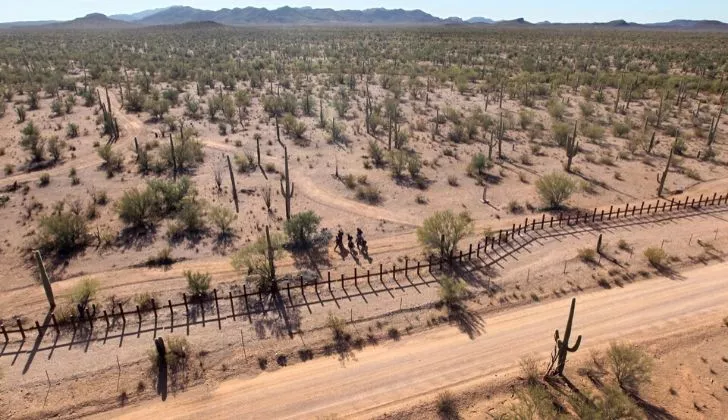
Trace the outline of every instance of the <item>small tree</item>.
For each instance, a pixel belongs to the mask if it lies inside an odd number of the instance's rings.
[[[448,255],[456,249],[458,242],[473,231],[474,224],[468,213],[464,212],[456,215],[450,210],[437,212],[425,220],[422,226],[417,229],[417,236],[420,243],[427,249],[434,252],[442,252]]]
[[[285,232],[292,244],[298,248],[308,248],[314,243],[314,235],[317,233],[321,218],[312,211],[306,211],[292,216],[291,219],[285,222]]]
[[[608,357],[611,369],[616,378],[617,382],[621,388],[628,392],[637,394],[641,385],[650,381],[653,362],[647,354],[635,345],[629,344],[612,343],[608,351]]]
[[[544,204],[547,208],[560,208],[563,204],[577,188],[576,183],[569,177],[563,174],[554,172],[543,176],[537,180],[536,187],[541,198]]]

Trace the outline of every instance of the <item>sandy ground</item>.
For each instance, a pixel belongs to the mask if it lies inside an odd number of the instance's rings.
[[[441,329],[415,335],[402,341],[364,350],[346,364],[330,359],[316,360],[249,380],[230,380],[213,389],[197,388],[165,402],[156,401],[101,415],[103,417],[134,418],[160,416],[171,418],[224,418],[234,416],[250,418],[294,418],[336,415],[357,418],[366,418],[396,410],[451,386],[480,383],[512,372],[521,357],[531,354],[545,357],[551,349],[553,330],[563,328],[569,302],[560,300],[490,317],[486,323],[486,334],[472,341],[453,329]],[[705,325],[716,324],[725,316],[728,288],[724,281],[725,263],[687,273],[682,281],[661,278],[615,290],[591,293],[578,297],[574,329],[584,337],[580,351],[585,352],[615,339],[639,341],[670,335],[677,336]]]

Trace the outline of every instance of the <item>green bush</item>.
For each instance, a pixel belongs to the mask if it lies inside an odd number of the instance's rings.
[[[417,233],[418,241],[427,249],[433,252],[440,252],[441,250],[447,255],[454,251],[461,240],[472,232],[474,227],[474,223],[468,214],[464,212],[457,215],[450,210],[436,212],[431,216],[424,220],[423,225],[417,229]]]
[[[233,255],[231,262],[232,266],[239,272],[243,274],[251,275],[256,283],[257,287],[260,292],[268,292],[272,284],[272,274],[268,258],[268,250],[266,236],[261,236],[254,242],[243,248]],[[283,244],[286,242],[284,236],[279,233],[271,233],[270,237],[274,260],[279,259],[282,255]]]
[[[125,191],[122,197],[116,204],[116,209],[122,221],[127,224],[136,227],[143,227],[150,224],[156,220],[156,214],[155,210],[157,203],[155,195],[153,191],[149,189],[141,191],[135,188],[130,190]]]
[[[188,290],[193,297],[202,297],[206,296],[209,289],[211,277],[209,273],[204,273],[197,271],[193,272],[189,270],[184,272],[184,274],[187,280]]]
[[[42,249],[51,251],[55,251],[61,254],[69,253],[85,246],[88,239],[88,229],[86,220],[83,216],[69,211],[67,212],[56,213],[42,217],[39,223],[39,244]]]
[[[644,251],[644,255],[652,266],[659,268],[663,267],[667,260],[667,255],[665,251],[661,248],[655,247],[649,247]]]
[[[473,176],[479,176],[483,174],[484,170],[488,168],[491,164],[483,153],[476,153],[471,159],[471,161],[468,167],[468,173]]]
[[[99,287],[99,283],[96,279],[85,278],[73,287],[71,291],[71,302],[76,306],[80,305],[83,309],[94,299]]]
[[[232,224],[236,218],[236,215],[227,207],[216,206],[211,208],[209,212],[208,217],[212,223],[219,231],[220,236],[224,237],[230,235],[232,232]]]
[[[29,121],[25,127],[21,131],[22,136],[20,144],[23,149],[29,153],[30,153],[32,161],[36,162],[38,161],[42,161],[45,153],[45,140],[41,138],[39,128],[35,125],[33,121]]]
[[[438,395],[436,404],[437,408],[437,412],[440,419],[445,420],[457,420],[461,418],[458,411],[457,404],[453,395],[450,392],[446,391]]]
[[[375,140],[370,140],[368,146],[368,154],[375,166],[382,166],[384,162],[384,153],[380,146],[379,146]]]
[[[454,309],[460,306],[467,293],[467,288],[464,282],[449,277],[445,277],[440,282],[440,288],[439,292],[440,298],[443,304],[450,309]]]
[[[651,358],[643,351],[635,345],[629,344],[612,343],[607,354],[609,361],[610,367],[620,387],[626,391],[632,393],[638,393],[640,387],[644,384],[649,382],[653,363]]]
[[[107,172],[111,173],[120,171],[123,167],[123,158],[120,153],[117,152],[113,149],[111,144],[106,144],[98,149],[98,153],[99,157],[103,160],[103,164]]]
[[[536,181],[536,188],[545,206],[553,209],[560,208],[563,204],[577,188],[576,184],[569,176],[556,172],[554,172],[543,176]]]
[[[313,243],[314,236],[316,235],[321,219],[312,210],[292,215],[291,219],[285,222],[284,230],[290,241],[296,248],[309,248]]]
[[[380,190],[376,186],[370,185],[359,185],[356,189],[356,198],[367,203],[371,204],[375,204],[379,203],[382,199]]]
[[[612,128],[612,132],[615,137],[624,138],[625,138],[628,133],[630,132],[630,128],[629,125],[623,122],[618,121],[613,124]]]

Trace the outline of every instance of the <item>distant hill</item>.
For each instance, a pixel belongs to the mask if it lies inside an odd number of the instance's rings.
[[[93,13],[80,18],[65,22],[49,24],[39,28],[58,29],[126,29],[135,27],[138,25],[132,23],[111,19],[104,15],[97,13]]]
[[[443,23],[443,20],[418,10],[407,11],[400,9],[389,10],[380,8],[375,9],[357,10],[314,9],[309,7],[301,8],[283,7],[273,10],[252,7],[229,9],[223,9],[216,11],[202,10],[184,6],[175,6],[151,15],[137,21],[138,23],[146,25],[154,25],[177,24],[196,21],[211,21],[229,25],[274,24],[427,24]]]
[[[67,22],[49,21],[0,23],[0,29],[19,28],[104,29],[115,29],[136,28],[142,26],[166,26],[199,23],[198,27],[210,28],[214,24],[229,26],[264,25],[411,25],[447,25],[458,26],[476,25],[522,27],[594,28],[675,30],[694,31],[728,31],[728,24],[714,20],[691,20],[679,19],[668,22],[641,24],[631,22],[621,19],[608,22],[578,23],[562,23],[545,21],[533,24],[523,18],[496,21],[486,17],[472,17],[466,20],[456,16],[443,19],[419,10],[390,9],[378,8],[359,10],[336,10],[328,8],[294,7],[287,6],[272,10],[253,7],[214,10],[206,10],[185,6],[171,6],[173,7],[146,10],[135,13],[114,15],[109,17],[97,13]]]
[[[165,10],[169,8],[158,8],[156,9],[152,9],[139,12],[131,14],[124,14],[112,15],[108,17],[113,20],[118,20],[128,22],[135,22],[142,19]]]
[[[482,17],[473,17],[465,21],[466,23],[477,24],[492,24],[496,22],[494,20]]]
[[[46,21],[24,21],[10,22],[0,23],[0,29],[21,28],[25,28],[36,27],[54,24],[60,22],[53,20],[48,20]]]

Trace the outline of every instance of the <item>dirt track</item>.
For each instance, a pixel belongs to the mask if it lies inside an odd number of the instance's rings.
[[[543,357],[550,353],[554,328],[563,329],[568,308],[566,299],[501,314],[485,320],[485,333],[474,341],[454,328],[435,329],[405,340],[362,351],[344,362],[331,358],[320,359],[270,373],[265,373],[251,380],[231,380],[212,390],[199,388],[164,401],[155,401],[109,413],[102,417],[141,418],[161,417],[170,418],[308,418],[328,414],[351,417],[369,417],[414,403],[446,387],[484,382],[516,368],[519,358],[534,353]],[[636,341],[693,330],[720,320],[727,312],[728,288],[724,276],[728,264],[723,263],[687,273],[683,280],[657,279],[614,290],[591,293],[578,297],[574,332],[584,336],[580,351],[583,355],[591,348],[615,339]]]

